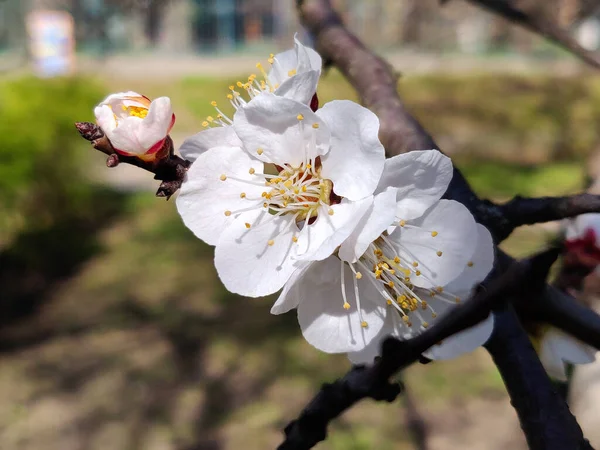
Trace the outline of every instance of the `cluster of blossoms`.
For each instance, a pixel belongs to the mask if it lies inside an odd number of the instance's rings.
[[[268,73],[259,65],[264,80],[252,74],[245,83],[236,84],[245,94],[238,93],[233,85],[228,98],[235,111],[230,117],[217,107],[217,117],[209,116],[203,124],[207,128],[186,141],[179,150],[184,158],[193,161],[176,203],[183,221],[201,240],[215,246],[215,265],[224,286],[233,293],[254,297],[272,294],[284,288],[271,311],[276,315],[296,308],[303,335],[313,346],[328,353],[348,353],[353,362],[373,361],[382,338],[392,334],[404,340],[422,331],[453,306],[468,298],[473,287],[484,279],[493,266],[494,252],[491,236],[458,201],[440,200],[449,185],[453,170],[450,160],[437,151],[417,151],[387,159],[378,137],[379,121],[372,112],[351,101],[332,101],[319,108],[316,93],[321,64],[319,54],[297,42],[295,49],[270,57],[271,69]],[[438,359],[451,357],[472,350],[487,341],[494,323],[491,315],[484,323],[446,340],[428,352],[427,356]]]
[[[563,381],[567,381],[566,364],[587,364],[595,361],[596,349],[551,326],[539,325],[533,333],[533,341],[538,350],[541,362],[550,376]],[[565,243],[566,254],[563,260],[563,265],[571,265],[584,268],[584,272],[598,271],[600,264],[600,214],[582,214],[574,219],[568,220],[566,224]]]
[[[185,141],[179,151],[191,163],[177,200],[177,208],[185,224],[198,238],[215,247],[215,263],[220,279],[229,291],[251,297],[270,295],[282,290],[271,311],[277,315],[296,308],[302,333],[309,343],[327,353],[347,353],[353,362],[371,362],[377,355],[382,338],[391,335],[407,340],[423,331],[456,305],[469,298],[474,287],[486,278],[494,263],[494,246],[489,231],[477,223],[463,204],[442,198],[452,178],[452,162],[437,150],[415,151],[388,159],[378,138],[379,122],[374,113],[351,101],[333,101],[320,107],[316,92],[321,70],[320,55],[296,41],[295,48],[269,57],[270,70],[257,63],[260,74],[229,87],[227,99],[233,114],[228,114],[213,101],[216,113],[201,123],[205,129]],[[95,110],[98,124],[118,153],[151,162],[159,159],[175,119],[169,99],[164,97],[152,101],[132,91],[108,96]],[[425,353],[431,359],[451,358],[474,349],[486,342],[493,328],[492,314],[480,324],[445,340]],[[548,361],[549,371],[565,361],[588,362],[590,350],[566,340],[553,329],[542,342],[541,353]],[[563,350],[574,356],[564,357]]]

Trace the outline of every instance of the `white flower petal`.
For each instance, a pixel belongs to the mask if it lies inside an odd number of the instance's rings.
[[[427,150],[423,151],[415,151],[395,156],[386,160],[382,176],[378,188],[378,192],[390,186],[398,188],[398,202],[397,213],[400,218],[406,220],[413,219],[420,216],[431,206],[443,196],[452,178],[453,172],[453,167],[450,159],[437,150]]]
[[[216,127],[203,130],[188,138],[184,141],[179,149],[180,153],[184,159],[194,162],[199,156],[208,150],[215,147],[240,147],[241,149],[242,144],[234,130],[230,125],[225,127]]]
[[[363,216],[368,210],[373,201],[373,197],[369,197],[356,202],[350,202],[344,198],[340,204],[332,205],[328,208],[322,207],[319,208],[318,216],[314,223],[309,225],[305,225],[298,237],[298,249],[299,259],[306,260],[321,260],[330,256],[333,252],[353,231]],[[333,211],[333,215],[328,214],[328,210]]]
[[[309,269],[312,262],[303,263],[298,269],[297,268],[286,283],[278,298],[271,308],[271,314],[277,315],[285,313],[297,307],[300,301],[301,290],[307,287],[303,285],[304,281],[304,275]]]
[[[395,188],[390,188],[375,196],[373,202],[368,211],[362,218],[350,236],[341,244],[338,254],[339,258],[345,261],[354,262],[366,251],[369,245],[379,237],[394,220],[395,214],[396,196],[396,192]]]
[[[446,290],[462,298],[467,292],[467,297],[470,292],[477,284],[482,282],[492,270],[495,258],[495,252],[493,240],[489,231],[482,224],[477,224],[477,246],[473,255],[465,266],[463,273],[445,287]]]
[[[379,294],[366,279],[358,283],[362,315],[359,315],[353,292],[353,273],[345,264],[345,286],[351,308],[347,310],[343,308],[343,300],[341,288],[340,260],[333,256],[323,261],[313,263],[305,276],[298,309],[298,319],[303,335],[308,342],[319,350],[329,353],[340,353],[360,351],[366,347],[379,332],[383,326],[386,312],[385,302],[381,302],[383,306],[379,306],[372,301]],[[368,323],[367,327],[361,327],[361,319]]]
[[[101,104],[105,104],[107,105],[113,102],[118,101],[122,101],[128,98],[136,98],[143,97],[142,95],[136,92],[132,91],[126,91],[124,92],[114,93],[107,96],[101,103]]]
[[[266,211],[242,213],[223,231],[215,250],[215,265],[221,281],[229,291],[238,294],[253,297],[269,295],[281,289],[293,273],[300,265],[290,257],[293,255],[295,245],[292,240],[293,235],[299,232],[291,216],[273,216]],[[246,228],[246,223],[252,224],[250,229]]]
[[[263,164],[250,158],[248,154],[238,147],[215,147],[199,155],[195,163],[189,168],[176,201],[177,208],[186,226],[199,238],[211,245],[216,245],[223,231],[235,218],[237,214],[225,215],[225,210],[234,211],[247,208],[253,205],[262,206],[262,199],[261,194],[264,188],[257,185],[248,184],[229,178],[222,182],[221,175],[257,182],[264,180],[256,175],[250,175],[248,171],[252,167],[259,175],[263,170]],[[246,194],[244,199],[239,196],[242,192]]]
[[[462,331],[444,340],[440,345],[436,345],[425,352],[424,354],[427,358],[435,360],[445,360],[454,358],[473,351],[484,344],[489,338],[493,330],[494,322],[494,317],[491,313],[484,321],[472,327]]]
[[[360,351],[347,353],[349,360],[354,364],[369,364],[373,363],[376,357],[380,356],[381,352],[381,344],[386,338],[394,334],[394,332],[399,324],[400,320],[398,314],[394,311],[388,310],[386,316],[384,324],[377,336],[376,336]]]
[[[596,213],[589,213],[587,214],[582,214],[573,219],[567,220],[566,233],[566,238],[570,240],[584,237],[586,230],[589,229],[593,230],[597,238],[600,238],[600,214]]]
[[[322,60],[319,54],[312,49],[303,45],[295,36],[295,48],[279,53],[275,55],[273,65],[268,75],[269,82],[273,85],[281,85],[287,80],[295,75],[290,75],[290,71],[294,71],[298,75],[310,70],[316,71],[320,74],[322,64]]]
[[[399,255],[402,260],[417,261],[421,276],[411,276],[411,282],[416,286],[423,287],[444,286],[459,276],[474,253],[478,239],[477,225],[472,215],[464,205],[452,200],[441,200],[422,216],[410,223],[419,228],[397,227],[389,238],[396,246],[399,251]],[[435,237],[431,236],[433,231],[438,233]]]
[[[326,122],[331,134],[331,149],[322,159],[322,177],[333,180],[333,189],[336,194],[351,200],[358,200],[372,194],[377,186],[383,171],[385,160],[385,151],[378,137],[379,129],[379,120],[376,115],[369,110],[351,101],[345,100],[338,100],[327,103],[316,114]]]
[[[278,88],[274,92],[274,94],[283,97],[305,104],[309,104],[316,91],[320,74],[318,71],[310,70],[309,71],[295,75],[282,82]]]
[[[563,361],[574,364],[587,364],[595,361],[595,356],[596,350],[580,341],[556,328],[551,328],[543,334],[542,347],[549,347],[554,355],[555,355]]]
[[[137,117],[131,116],[126,118],[118,120],[118,126],[114,129],[110,138],[109,139],[115,149],[129,154],[140,155],[144,155],[149,148],[141,144],[138,138],[138,132],[140,128],[142,120]]]
[[[138,140],[143,147],[148,150],[155,144],[166,137],[170,129],[173,113],[170,99],[167,97],[161,97],[154,100],[150,105],[147,116],[141,122],[137,132]]]
[[[112,132],[116,128],[117,124],[113,113],[110,107],[106,105],[100,105],[95,108],[94,111],[96,118],[97,125],[101,128],[109,140],[111,140]]]
[[[305,105],[295,101],[268,93],[264,93],[254,98],[243,108],[239,108],[235,114],[233,127],[243,143],[244,149],[257,158],[265,162],[274,163],[279,165],[290,164],[297,167],[308,159],[313,159],[328,152],[329,146],[330,134],[324,122]],[[300,114],[303,120],[297,119]],[[313,124],[317,124],[317,128],[313,128]],[[261,154],[256,153],[260,148]]]

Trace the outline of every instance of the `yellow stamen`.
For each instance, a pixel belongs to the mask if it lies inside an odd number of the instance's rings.
[[[438,234],[438,232],[436,231],[432,231],[431,234],[432,237],[436,237]]]
[[[350,305],[348,302],[346,302],[343,304],[343,308],[347,310],[349,310],[351,306]]]
[[[221,174],[220,179],[221,181],[225,181],[227,178],[228,177],[224,174]]]
[[[273,241],[272,239],[267,242],[267,243],[269,246],[273,246],[274,244],[274,239]]]
[[[232,213],[230,212],[232,211],[227,210],[224,212],[225,216],[229,217],[229,215],[230,217]]]
[[[249,223],[245,223],[245,227],[248,229],[252,228],[251,227],[251,224]]]

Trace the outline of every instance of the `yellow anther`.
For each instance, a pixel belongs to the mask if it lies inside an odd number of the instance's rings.
[[[361,323],[361,327],[366,328],[368,327],[368,323],[366,321],[362,321]]]
[[[237,87],[242,88],[244,87],[244,84],[239,81],[236,83]]]
[[[403,227],[406,225],[406,221],[404,220],[400,220],[399,223],[400,226]]]
[[[232,211],[227,210],[224,212],[225,216],[229,217],[229,215],[230,217],[232,213],[230,212]]]
[[[406,302],[402,302],[401,307],[406,310],[408,310],[410,307],[408,303]]]
[[[390,288],[394,288],[395,284],[393,281],[391,281],[387,283],[388,287]]]
[[[399,262],[400,264],[400,259],[397,255],[395,258],[394,256],[394,263],[398,264]]]
[[[242,192],[241,194],[240,192],[240,198],[246,198],[246,193]]]
[[[260,148],[256,150],[256,152],[258,155],[262,155],[264,151],[262,148]]]
[[[268,207],[268,203],[266,202],[264,202],[263,205],[264,208],[267,208]]]
[[[231,100],[233,99],[233,95],[231,94],[227,94],[227,99]]]
[[[306,169],[311,169],[312,167],[312,165],[311,164],[307,164],[306,167]]]
[[[275,55],[272,53],[270,53],[269,56],[269,58],[274,58]]]
[[[419,263],[418,265],[418,261],[417,263],[416,261],[412,263],[413,267],[418,267]]]
[[[384,272],[378,269],[374,272],[376,278],[379,279],[383,273]]]
[[[295,194],[299,194],[300,191],[296,186],[293,190],[293,191]]]
[[[217,106],[217,102],[213,100],[212,102],[211,100],[211,106],[215,107]]]
[[[301,121],[304,120],[304,116],[302,114],[298,114],[297,116],[297,120]]]
[[[319,124],[317,123],[313,123],[312,126],[312,128],[317,129],[319,128]]]
[[[286,180],[284,183],[283,183],[285,187],[289,188],[292,187],[293,183],[291,179]]]
[[[436,231],[432,231],[431,234],[432,237],[436,237],[438,234],[438,232]]]
[[[223,181],[224,181],[228,178],[227,177],[225,174],[221,174],[220,176],[220,180]]]
[[[473,267],[474,265],[475,264],[471,261],[470,260],[467,264],[468,267]]]
[[[272,240],[268,240],[267,244],[270,246],[273,246],[274,244],[274,240],[270,239]]]
[[[409,321],[409,317],[405,315],[403,316],[402,317],[403,322],[408,323]]]
[[[420,276],[421,275],[421,271],[420,270],[416,270],[415,273],[416,276]]]
[[[351,305],[347,302],[346,301],[343,305],[343,307],[345,310],[349,310],[351,307]]]
[[[273,64],[274,63],[274,59],[275,58],[271,57],[267,60],[269,64]]]
[[[360,272],[356,272],[356,276],[355,274],[356,279],[361,279],[362,277],[362,273]]]
[[[334,211],[331,207],[328,211],[328,215],[332,216],[333,214],[334,216]]]
[[[230,85],[229,88],[229,90],[234,91],[235,89],[236,88],[232,85]]]
[[[298,242],[298,238],[295,236],[293,236],[292,239],[293,242],[296,243]]]
[[[433,312],[432,311],[431,316],[433,319],[437,318],[437,314]]]
[[[218,118],[216,119],[222,119],[223,118],[222,114],[218,113],[216,117]]]
[[[248,229],[252,228],[251,227],[251,224],[249,223],[245,223],[245,227]]]
[[[436,253],[438,257],[441,257],[443,253],[442,251],[437,251]]]
[[[457,303],[461,303],[461,298],[457,296],[456,298],[455,296],[455,302]]]
[[[206,119],[207,121],[212,122],[214,121],[214,118],[212,116],[208,116]]]
[[[383,262],[382,264],[381,262],[381,267],[382,267],[387,270],[389,270],[389,265],[387,263]]]
[[[259,62],[257,62],[255,67],[259,69],[262,69],[262,64]]]
[[[443,292],[443,288],[442,286],[438,286],[437,285],[436,290],[438,293],[442,293]]]
[[[426,323],[425,320],[422,324],[422,325],[424,328],[428,328],[429,325],[427,321]]]
[[[387,299],[386,302],[388,306],[390,306],[394,303],[389,299]]]
[[[205,121],[203,121],[202,124],[203,127],[207,127],[209,126],[209,122]]]
[[[255,174],[255,172],[256,172],[254,168],[250,168],[249,170],[249,174]]]
[[[123,111],[126,111],[127,110],[127,106],[123,105],[121,107]]]
[[[429,304],[425,301],[421,301],[421,305],[422,309],[425,309],[423,310],[427,309],[428,305]]]
[[[296,74],[298,72],[294,69],[292,69],[288,71],[288,76],[290,77]]]
[[[304,184],[301,189],[303,193],[307,192],[307,188]]]

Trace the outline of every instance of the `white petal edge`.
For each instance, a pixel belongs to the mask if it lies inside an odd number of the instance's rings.
[[[371,284],[365,281],[358,284],[361,298],[362,315],[359,315],[353,295],[353,274],[345,263],[345,285],[351,307],[348,311],[343,308],[343,298],[341,292],[341,261],[336,257],[332,256],[324,261],[313,263],[305,276],[300,300],[297,309],[299,322],[304,338],[312,345],[318,349],[327,353],[343,353],[359,351],[363,350],[379,333],[384,324],[386,311],[385,302],[382,307],[368,299],[378,294]],[[369,324],[366,328],[361,326],[361,318]],[[326,282],[321,282],[325,278]]]
[[[385,162],[385,151],[378,137],[380,121],[374,113],[358,104],[348,100],[335,100],[324,105],[317,113],[327,125],[331,134],[331,147],[329,152],[322,157],[322,177],[333,180],[333,189],[336,194],[351,200],[358,200],[372,194],[377,187],[383,171]]]
[[[390,188],[375,196],[372,204],[367,212],[362,218],[352,233],[341,245],[338,254],[339,258],[345,261],[354,262],[364,254],[370,244],[378,238],[388,227],[394,220],[395,215],[396,197],[396,188]]]
[[[292,217],[286,216],[275,217],[265,211],[257,212],[242,213],[223,231],[215,250],[215,265],[218,274],[224,285],[230,292],[251,297],[258,297],[268,295],[276,292],[282,288],[300,264],[291,258],[294,252],[294,245],[292,238],[298,231]],[[250,229],[246,228],[246,223],[252,224]]]
[[[253,168],[257,174],[263,173],[263,164],[250,158],[242,149],[234,147],[215,147],[201,154],[188,170],[176,201],[178,211],[184,223],[196,236],[210,245],[216,245],[222,233],[233,221],[237,216],[234,212],[229,216],[224,215],[226,210],[233,211],[244,209],[255,204],[259,210],[262,205],[261,194],[264,188],[230,179],[221,180],[221,175],[257,182],[263,182],[262,178],[249,174],[249,169]],[[239,195],[243,192],[247,195],[243,198]],[[261,200],[253,201],[248,198]]]
[[[398,188],[398,200],[397,213],[399,218],[406,220],[413,219],[421,215],[443,196],[453,176],[453,168],[451,159],[436,150],[425,150],[421,151],[415,151],[395,156],[386,160],[384,169],[376,193],[390,186]]]
[[[243,108],[239,108],[234,116],[233,126],[242,143],[245,150],[254,157],[268,163],[272,163],[280,165],[289,164],[297,167],[308,158],[313,159],[320,155],[324,155],[329,149],[330,133],[325,123],[305,105],[290,99],[264,93],[254,98]],[[304,120],[298,120],[299,115]]]
[[[202,154],[208,150],[215,147],[241,147],[242,145],[234,130],[230,125],[225,127],[216,127],[203,130],[188,138],[180,146],[179,151],[183,158],[193,162]]]

